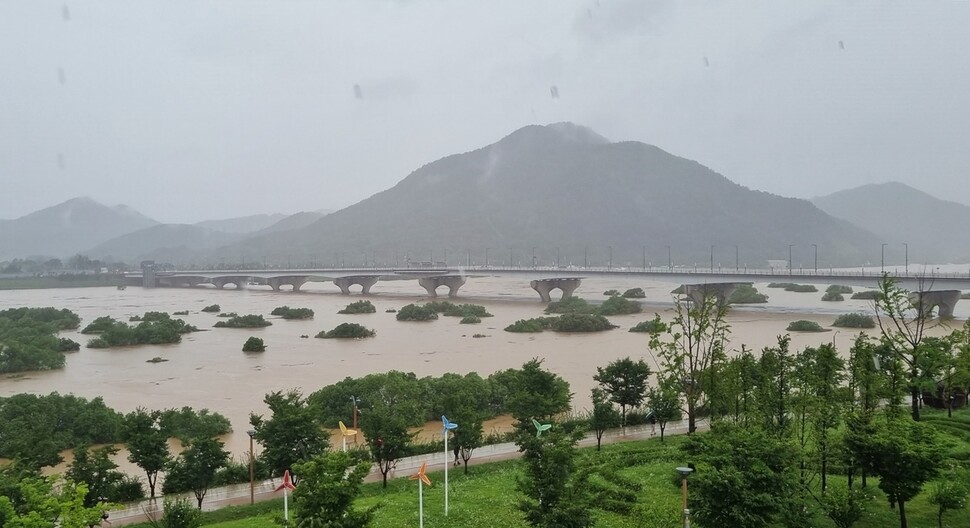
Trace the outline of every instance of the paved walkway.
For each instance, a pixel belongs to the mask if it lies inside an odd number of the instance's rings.
[[[250,485],[246,483],[210,489],[203,502],[203,511],[211,511],[232,505],[248,504],[250,499]],[[120,526],[147,521],[151,514],[161,519],[162,499],[153,501],[145,500],[122,509],[110,511],[110,526]],[[405,477],[416,473],[423,463],[427,463],[430,471],[443,471],[446,463],[443,452],[436,452],[400,459],[388,475],[389,479]],[[511,442],[483,446],[476,449],[468,465],[475,465],[517,458],[521,456],[517,445]],[[649,425],[627,427],[625,432],[619,429],[607,431],[602,438],[602,444],[658,438],[660,433],[659,426],[655,430]],[[262,501],[280,498],[283,492],[274,492],[281,479],[270,479],[254,483],[254,501]],[[665,436],[687,434],[687,421],[669,422],[665,430]],[[596,446],[595,435],[589,433],[577,444],[582,447]],[[380,482],[383,478],[375,465],[364,482]],[[194,505],[197,501],[192,493],[167,496],[170,497],[184,497]],[[708,429],[707,421],[698,421],[698,431]],[[454,460],[449,452],[448,464]]]

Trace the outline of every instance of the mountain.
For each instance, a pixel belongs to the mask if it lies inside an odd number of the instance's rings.
[[[937,198],[902,183],[892,182],[881,184],[870,184],[812,199],[814,204],[832,216],[843,219],[874,233],[886,244],[886,262],[903,263],[906,256],[904,243],[908,245],[910,262],[953,263],[970,262],[970,233],[965,228],[970,225],[970,206]]]
[[[273,225],[287,217],[287,215],[276,213],[278,214],[259,214],[242,217],[218,220],[210,220],[199,222],[194,225],[202,228],[229,233],[239,233],[244,234],[257,232]]]
[[[222,254],[268,255],[278,263],[289,258],[352,265],[368,262],[402,266],[406,259],[482,263],[488,247],[490,265],[531,263],[534,250],[538,265],[555,264],[558,249],[561,265],[607,265],[612,250],[614,266],[640,267],[643,260],[666,266],[668,245],[674,265],[707,267],[713,245],[715,265],[732,267],[736,264],[764,267],[769,259],[788,259],[790,244],[795,265],[814,266],[813,244],[818,245],[819,267],[858,263],[879,253],[879,240],[870,233],[822,212],[809,202],[746,189],[698,163],[639,142],[611,142],[587,128],[568,123],[545,126],[526,126],[493,144],[471,152],[449,156],[419,168],[395,186],[300,229],[257,235],[220,250]]]
[[[0,260],[38,255],[64,257],[86,249],[123,234],[157,224],[157,222],[123,205],[111,207],[101,204],[90,198],[80,197],[35,212],[13,220],[0,221]]]
[[[277,222],[260,230],[254,234],[261,235],[275,233],[288,230],[297,229],[310,225],[333,211],[327,210],[320,210],[322,211],[299,212],[281,219]]]
[[[160,262],[183,263],[194,261],[199,253],[217,247],[242,239],[244,235],[237,233],[229,233],[187,224],[160,224],[114,238],[84,252],[88,255],[112,257],[116,260],[135,263],[145,260],[155,260]]]

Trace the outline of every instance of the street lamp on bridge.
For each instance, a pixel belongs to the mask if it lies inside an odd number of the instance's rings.
[[[814,251],[814,271],[817,275],[818,265],[818,248],[817,244],[812,244]]]
[[[672,270],[671,248],[671,247],[672,246],[668,245],[664,247],[666,247],[668,255],[668,271]]]
[[[791,277],[793,268],[792,261],[792,249],[794,246],[794,244],[789,244],[789,258],[788,267],[789,274]]]
[[[884,266],[885,268],[885,258],[884,260],[885,247],[889,244],[885,243],[881,243],[881,273],[885,272]]]
[[[905,249],[905,272],[907,276],[908,274],[908,243],[904,242],[903,244]]]
[[[613,252],[612,246],[608,246],[609,252],[609,259],[608,270],[612,270]]]
[[[710,267],[712,274],[714,271],[714,250],[715,246],[711,244],[710,261]]]
[[[739,272],[739,246],[737,245],[735,245],[736,253],[736,273]]]

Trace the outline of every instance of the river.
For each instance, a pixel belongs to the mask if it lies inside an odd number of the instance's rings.
[[[100,395],[108,405],[124,413],[141,407],[157,409],[186,406],[219,412],[230,418],[234,431],[223,440],[238,459],[248,450],[249,412],[266,413],[263,396],[273,390],[297,389],[307,394],[344,378],[391,370],[411,371],[420,376],[477,371],[484,376],[498,370],[518,366],[535,357],[570,383],[575,410],[587,408],[596,368],[623,357],[643,358],[653,366],[645,334],[629,333],[627,329],[659,312],[665,320],[671,319],[671,291],[677,284],[622,278],[586,278],[576,294],[588,300],[602,300],[604,290],[642,287],[647,295],[644,314],[610,317],[619,329],[597,334],[511,334],[502,328],[519,319],[541,316],[544,306],[525,280],[473,276],[461,290],[458,302],[482,303],[494,316],[477,325],[461,325],[458,318],[443,317],[433,322],[398,322],[388,310],[428,299],[415,281],[379,282],[369,297],[378,313],[340,316],[336,312],[362,295],[343,296],[331,283],[307,283],[301,293],[273,292],[262,286],[239,291],[204,288],[97,288],[0,291],[0,309],[23,306],[67,308],[81,315],[83,325],[104,314],[123,320],[148,311],[190,311],[181,318],[205,331],[185,335],[181,344],[105,349],[82,348],[89,338],[73,331],[60,333],[83,344],[80,352],[68,354],[65,369],[0,376],[0,397],[20,393],[45,394],[54,391],[92,398]],[[736,306],[729,313],[732,349],[744,344],[754,351],[773,344],[790,321],[809,318],[827,327],[842,312],[872,312],[872,302],[859,300],[830,303],[820,301],[821,293],[787,292],[754,285],[770,296],[768,304]],[[199,312],[204,306],[216,303],[226,312],[267,315],[274,325],[261,329],[213,329],[217,315]],[[342,322],[358,322],[378,332],[376,338],[360,340],[324,340],[311,337]],[[793,349],[834,341],[845,353],[857,332],[845,329],[817,334],[792,334]],[[283,305],[312,308],[316,315],[311,321],[290,321],[268,316],[273,308]],[[251,335],[262,337],[268,346],[266,353],[249,354],[241,352],[242,343]],[[970,300],[957,305],[955,328],[970,315]],[[157,355],[169,361],[160,363],[146,362]],[[934,334],[944,333],[947,328],[936,328]],[[488,337],[472,338],[477,332]]]

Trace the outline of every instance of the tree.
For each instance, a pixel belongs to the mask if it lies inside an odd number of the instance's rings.
[[[250,336],[245,342],[242,348],[242,352],[262,352],[266,350],[266,346],[263,339],[254,336]]]
[[[524,475],[519,479],[517,487],[526,497],[518,506],[524,513],[527,524],[539,528],[585,528],[593,525],[590,497],[586,483],[586,471],[576,471],[576,453],[575,444],[581,436],[580,432],[566,433],[559,429],[554,429],[539,437],[524,431],[518,435],[516,442],[523,453],[522,462],[525,467]]]
[[[870,498],[864,490],[854,489],[847,486],[836,485],[831,487],[827,494],[817,499],[822,510],[829,519],[839,528],[850,528],[865,515]]]
[[[601,450],[601,441],[604,434],[607,429],[615,428],[621,424],[621,418],[620,414],[609,400],[604,390],[599,388],[594,388],[590,390],[593,407],[589,417],[590,427],[594,432],[597,442],[597,451]]]
[[[298,462],[307,460],[325,452],[330,445],[316,418],[315,412],[299,391],[292,390],[284,394],[279,391],[272,392],[263,397],[272,414],[268,420],[259,415],[250,413],[250,421],[256,432],[254,437],[264,448],[262,456],[269,466],[272,475],[278,476]]]
[[[202,512],[198,509],[192,506],[186,499],[177,498],[173,500],[165,500],[163,506],[163,516],[161,521],[156,520],[153,514],[147,514],[149,518],[148,523],[154,528],[198,528],[202,522]]]
[[[788,335],[777,337],[777,347],[765,347],[759,360],[758,406],[765,430],[780,437],[786,435],[790,428],[791,414],[791,396],[793,371],[795,366],[795,359],[789,351],[790,339]]]
[[[154,500],[158,474],[171,462],[171,455],[168,449],[167,436],[161,429],[161,411],[150,411],[140,408],[125,417],[125,440],[129,453],[128,460],[136,465],[145,472],[150,492],[150,498]]]
[[[597,374],[592,377],[598,383],[613,402],[620,406],[621,412],[621,425],[625,427],[626,423],[626,413],[627,407],[639,407],[645,399],[647,390],[647,381],[651,373],[649,366],[642,359],[635,362],[629,357],[610,362],[605,368],[597,366]]]
[[[810,398],[814,405],[813,427],[815,434],[817,452],[819,457],[819,470],[821,478],[821,493],[826,494],[828,466],[833,454],[831,435],[832,431],[839,426],[841,419],[843,401],[840,387],[845,377],[844,371],[845,363],[838,355],[834,345],[827,343],[815,349],[808,348],[803,354],[808,357],[811,370],[806,383]]]
[[[213,438],[198,438],[182,446],[187,447],[170,465],[163,487],[163,492],[167,493],[191,490],[196,497],[198,508],[201,509],[203,501],[208,490],[215,482],[216,472],[227,464],[229,459],[229,453],[223,449],[223,443]]]
[[[913,294],[898,286],[896,280],[884,274],[878,288],[879,294],[873,301],[883,343],[892,350],[905,365],[908,371],[908,380],[911,397],[911,413],[914,421],[920,421],[920,393],[919,380],[921,375],[920,368],[926,349],[923,345],[924,338],[930,325],[932,315],[923,302],[923,283],[920,284],[920,291]]]
[[[118,449],[110,445],[91,451],[86,447],[75,448],[73,452],[73,460],[65,474],[67,478],[76,483],[86,483],[87,492],[84,498],[84,506],[91,507],[104,502],[113,502],[130,498],[128,497],[120,497],[118,491],[119,486],[124,482],[125,475],[117,470],[117,465],[109,458],[117,453]],[[142,490],[140,497],[144,496]]]
[[[683,398],[684,409],[688,420],[688,433],[694,433],[697,427],[696,423],[699,407],[706,403],[707,392],[704,388],[702,374],[706,372],[724,356],[724,347],[729,328],[725,320],[727,309],[719,303],[716,296],[707,294],[702,302],[689,305],[679,297],[674,299],[675,316],[669,326],[663,331],[651,331],[649,346],[657,355],[660,370],[664,378],[669,379]],[[707,387],[712,388],[715,380],[709,380]]]
[[[760,377],[760,372],[758,362],[750,351],[743,344],[740,353],[735,357],[728,360],[722,369],[722,380],[720,384],[720,395],[724,400],[722,404],[726,413],[734,423],[748,423],[754,414],[757,399],[756,397],[757,383]]]
[[[300,484],[294,491],[293,495],[296,508],[295,519],[296,526],[308,526],[323,528],[363,528],[370,524],[375,507],[365,510],[354,510],[353,503],[359,494],[362,482],[370,470],[369,464],[354,459],[351,454],[342,452],[330,452],[296,465],[294,469],[300,477]]]
[[[795,451],[789,442],[758,428],[740,426],[721,421],[713,424],[710,433],[691,437],[685,448],[688,453],[696,456],[701,463],[691,483],[693,506],[691,510],[700,525],[707,526],[722,526],[736,528],[752,528],[779,525],[798,505],[792,501],[797,497],[797,475],[793,468]]]
[[[464,465],[464,472],[468,474],[468,463],[473,453],[483,443],[483,421],[487,413],[488,392],[487,383],[475,372],[464,376],[448,373],[437,379],[424,378],[432,392],[433,408],[432,420],[445,415],[453,422],[460,425],[453,432],[449,443],[456,454],[456,462],[460,455]]]
[[[943,516],[946,511],[953,510],[962,509],[966,507],[968,494],[970,494],[970,490],[967,485],[965,475],[948,475],[948,478],[938,480],[935,484],[929,496],[929,502],[937,506],[937,514],[938,528],[943,528]]]
[[[900,528],[907,528],[905,504],[919,493],[924,484],[937,475],[944,457],[944,448],[935,430],[930,426],[916,422],[904,420],[893,420],[885,422],[877,422],[873,434],[860,437],[853,446],[856,456],[866,467],[869,472],[880,477],[879,488],[885,493],[891,504],[898,505]]]
[[[519,428],[528,429],[531,425],[531,419],[547,420],[569,409],[569,403],[571,398],[568,382],[556,374],[542,368],[542,360],[532,359],[523,365],[521,370],[513,371],[510,378],[509,393],[506,399],[506,410],[518,421]]]
[[[660,427],[660,441],[664,442],[665,429],[669,421],[677,419],[681,417],[679,393],[676,388],[666,380],[661,379],[659,387],[651,388],[647,396],[647,400],[654,418]]]
[[[86,484],[60,481],[55,477],[42,478],[34,476],[29,476],[21,479],[14,484],[14,491],[8,495],[0,495],[0,526],[7,528],[85,528],[92,526],[101,526],[105,505],[85,506],[84,499],[88,492]]]
[[[408,450],[413,436],[408,432],[408,425],[403,415],[395,411],[394,407],[383,402],[370,406],[367,410],[366,419],[362,420],[360,427],[363,431],[370,451],[372,460],[376,463],[382,475],[382,485],[386,489],[388,475],[395,466],[397,460],[409,454]]]

